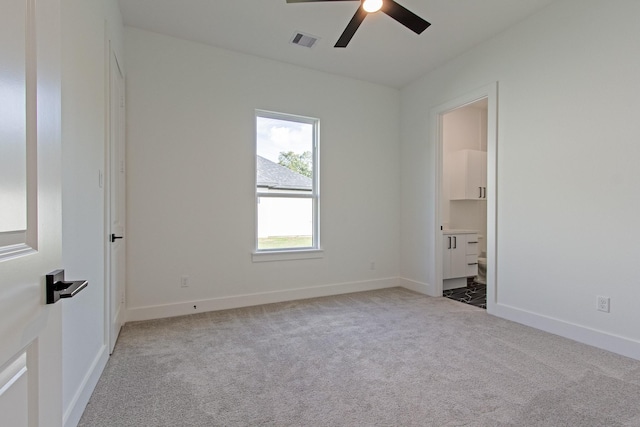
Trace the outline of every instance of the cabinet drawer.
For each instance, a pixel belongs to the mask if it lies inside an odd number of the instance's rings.
[[[477,235],[470,235],[466,238],[468,239],[466,243],[466,254],[469,255],[477,255],[478,253],[478,242]]]
[[[477,256],[475,255],[467,255],[466,258],[466,276],[468,277],[472,276],[476,276],[478,272],[478,265]]]

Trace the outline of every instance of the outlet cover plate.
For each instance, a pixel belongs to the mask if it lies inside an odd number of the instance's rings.
[[[610,311],[610,298],[601,296],[597,296],[597,310],[603,312],[609,313]]]
[[[183,275],[180,279],[180,286],[183,288],[189,287],[189,276]]]

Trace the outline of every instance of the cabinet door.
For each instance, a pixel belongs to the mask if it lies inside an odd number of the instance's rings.
[[[485,188],[484,197],[485,198],[486,198],[487,176],[487,152],[479,152],[481,153],[480,160],[481,170],[481,174],[480,185],[484,187]]]
[[[486,169],[487,157],[487,153],[475,150],[461,150],[450,154],[450,159],[448,163],[450,195],[450,200],[480,200],[486,198],[487,173]]]
[[[449,252],[451,261],[450,265],[451,271],[451,277],[466,277],[467,266],[466,249],[466,235],[462,234],[463,235],[452,235],[452,247]]]
[[[449,181],[449,198],[452,200],[459,200],[467,198],[467,193],[468,157],[465,150],[450,153],[448,162],[447,163],[447,173]]]
[[[473,150],[465,150],[467,157],[466,167],[467,167],[466,187],[465,196],[466,199],[482,199],[484,194],[484,188],[486,185],[486,166],[483,167],[482,157],[484,157],[486,164],[486,153]],[[484,185],[483,182],[483,171],[484,173]]]
[[[463,234],[459,235],[454,234],[444,236],[443,259],[443,279],[448,279],[461,277],[465,277],[467,271],[466,236]]]

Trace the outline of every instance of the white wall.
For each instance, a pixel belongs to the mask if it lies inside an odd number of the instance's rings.
[[[139,30],[126,28],[128,205],[127,290],[128,320],[167,316],[223,307],[393,285],[399,273],[399,91],[375,85]],[[254,158],[255,108],[320,118],[321,230],[324,258],[281,262],[251,262],[255,239]],[[180,289],[180,275],[189,275],[190,287]],[[370,270],[370,262],[376,262],[376,270]],[[194,311],[192,301],[199,301]]]
[[[586,342],[640,358],[640,312],[636,303],[640,298],[640,279],[636,268],[640,253],[640,227],[637,220],[640,209],[640,168],[636,167],[640,155],[638,111],[640,63],[639,27],[640,3],[634,0],[571,0],[558,2],[403,89],[401,112],[401,171],[402,201],[401,276],[432,288],[435,280],[434,252],[435,232],[435,147],[430,138],[429,110],[493,81],[499,81],[498,123],[497,300],[491,312]],[[611,297],[611,314],[595,311],[597,294]]]
[[[105,154],[105,19],[109,24],[109,30],[116,49],[122,53],[122,21],[116,0],[62,0],[62,103],[63,257],[66,278],[70,280],[87,279],[90,285],[72,299],[65,300],[63,306],[63,386],[62,395],[65,426],[76,425],[108,357],[108,351],[105,345],[104,302],[105,288],[104,265],[104,193],[98,182],[99,171],[104,170]]]
[[[479,102],[451,111],[443,116],[443,138],[444,142],[443,150],[445,155],[450,152],[467,149],[482,151],[487,151],[487,146],[486,123],[487,118],[485,102],[479,100]]]

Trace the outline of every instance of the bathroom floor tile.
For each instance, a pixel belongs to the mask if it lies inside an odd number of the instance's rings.
[[[486,285],[481,284],[474,282],[465,287],[443,291],[443,296],[453,300],[465,303],[486,309]]]

